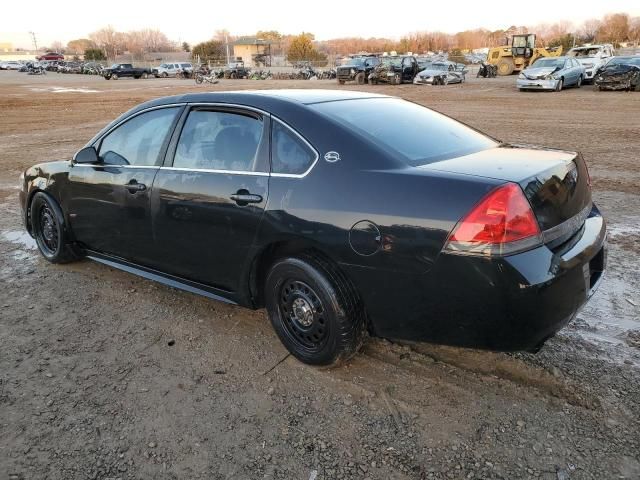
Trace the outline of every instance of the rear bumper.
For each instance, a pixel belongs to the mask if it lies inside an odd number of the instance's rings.
[[[428,274],[417,276],[402,275],[386,272],[378,277],[379,287],[361,293],[375,334],[386,338],[429,342],[468,347],[507,351],[535,350],[571,320],[596,290],[602,278],[606,263],[606,224],[595,205],[582,229],[559,250],[553,251],[544,245],[526,252],[496,259],[450,254],[441,254]],[[371,271],[363,272],[353,271],[352,275],[372,275]]]
[[[554,90],[557,86],[558,80],[537,80],[521,79],[517,79],[517,87],[520,89],[527,89],[550,90]]]

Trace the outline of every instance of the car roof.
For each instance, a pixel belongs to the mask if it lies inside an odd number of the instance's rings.
[[[263,108],[268,104],[289,104],[308,105],[318,103],[370,98],[389,98],[385,95],[365,92],[338,90],[305,89],[276,89],[272,90],[251,90],[216,92],[195,93],[159,98],[142,105],[146,107],[176,103],[232,103]]]

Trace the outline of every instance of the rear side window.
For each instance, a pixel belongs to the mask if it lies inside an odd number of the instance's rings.
[[[272,125],[272,173],[285,174],[300,175],[306,172],[313,164],[317,158],[316,152],[298,135],[277,121],[274,121]]]
[[[497,146],[498,142],[453,119],[422,106],[399,99],[390,98],[364,99],[319,103],[310,107],[337,121],[347,128],[357,133],[402,159],[410,166],[418,166],[473,153]]]
[[[203,169],[237,171],[257,171],[261,169],[259,152],[264,129],[262,120],[253,116],[238,113],[222,111],[194,110],[190,113],[183,127],[177,146],[173,166],[177,168]]]
[[[180,107],[172,107],[153,110],[136,116],[122,124],[108,134],[102,141],[100,146],[99,155],[104,163],[116,165],[151,166],[157,165],[159,161],[159,155],[178,111]]]

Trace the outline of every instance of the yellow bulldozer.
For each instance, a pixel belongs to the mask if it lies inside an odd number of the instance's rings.
[[[510,75],[515,72],[518,72],[526,68],[536,60],[541,57],[553,57],[562,55],[562,47],[551,48],[539,47],[535,47],[536,39],[536,34],[520,34],[511,36],[511,44],[505,46],[493,47],[489,50],[487,62],[497,67],[497,71],[499,75]]]

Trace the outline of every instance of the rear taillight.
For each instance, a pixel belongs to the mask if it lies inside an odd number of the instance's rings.
[[[529,249],[542,243],[542,237],[538,223],[528,201],[519,185],[512,183],[508,183],[493,190],[486,196],[464,217],[460,220],[450,235],[445,246],[445,250],[458,253],[480,255],[507,255]]]

